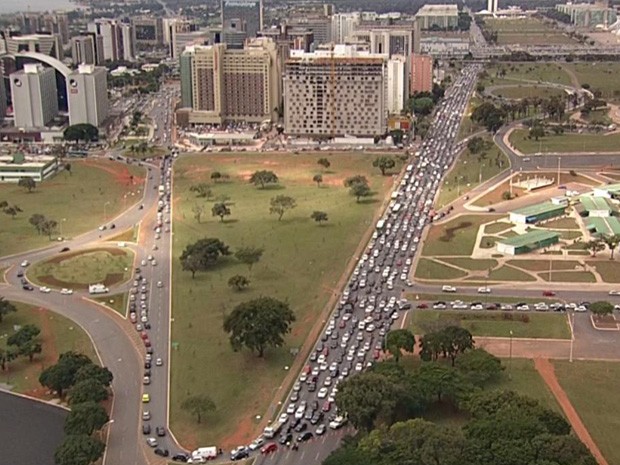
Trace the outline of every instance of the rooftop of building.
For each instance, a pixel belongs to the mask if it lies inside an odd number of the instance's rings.
[[[601,186],[594,188],[597,190],[615,193],[620,193],[620,183],[616,183],[614,184],[610,184]]]
[[[616,217],[593,217],[591,218],[587,218],[586,222],[588,229],[592,230],[593,228],[597,233],[607,235],[613,234],[614,235],[620,235],[620,220]]]
[[[305,59],[312,60],[329,59],[327,60],[336,59],[341,60],[345,59],[354,61],[359,59],[361,63],[368,63],[371,58],[378,61],[384,61],[389,56],[385,54],[370,53],[367,49],[361,48],[353,44],[338,44],[331,47],[319,48],[312,52],[306,52],[303,50],[290,50],[290,59]]]
[[[602,197],[590,196],[585,196],[580,198],[580,201],[586,211],[602,210],[611,211],[612,209],[606,199]]]
[[[517,248],[528,246],[534,246],[541,242],[557,238],[559,238],[560,233],[546,230],[533,230],[524,234],[496,241],[499,243]]]
[[[527,216],[533,216],[564,209],[566,207],[562,205],[553,204],[552,202],[548,201],[510,211],[510,213],[522,215]]]
[[[0,168],[6,170],[17,166],[22,167],[43,167],[55,160],[55,156],[32,154],[25,154],[21,152],[17,152],[13,154],[0,154]]]
[[[416,16],[424,16],[453,15],[458,15],[458,8],[456,4],[427,4],[422,7],[416,14]]]

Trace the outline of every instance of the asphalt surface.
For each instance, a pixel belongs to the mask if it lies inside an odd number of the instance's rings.
[[[1,414],[0,429],[0,465],[54,465],[54,451],[64,438],[63,425],[68,412],[64,409],[0,391],[0,410]]]

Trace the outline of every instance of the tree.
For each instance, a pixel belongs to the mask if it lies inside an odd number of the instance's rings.
[[[313,176],[313,182],[315,182],[317,183],[317,187],[321,187],[320,186],[323,181],[323,177],[321,174],[317,174]]]
[[[605,245],[601,240],[597,239],[594,239],[596,240],[591,240],[585,243],[584,246],[585,249],[591,252],[592,257],[595,257],[597,253],[605,249]]]
[[[107,389],[96,379],[84,379],[84,380],[77,382],[71,387],[69,401],[71,405],[79,404],[85,402],[100,402],[106,400],[109,395]]]
[[[541,125],[537,124],[537,125],[532,126],[529,131],[529,137],[535,139],[535,142],[536,141],[540,140],[538,139],[545,136],[545,132],[543,127]]]
[[[228,286],[238,291],[242,291],[245,287],[249,286],[250,282],[249,279],[244,276],[240,275],[235,275],[228,279]]]
[[[59,398],[63,398],[65,390],[73,386],[75,382],[75,377],[79,369],[83,366],[89,364],[93,364],[90,358],[83,354],[70,351],[60,355],[58,362],[42,371],[39,377],[40,384],[58,393]]]
[[[16,352],[20,355],[27,356],[30,362],[33,362],[34,355],[42,353],[42,344],[36,340],[37,337],[40,333],[40,329],[36,326],[32,324],[27,324],[22,327],[12,335],[7,338],[7,345],[11,346],[15,346]]]
[[[434,107],[434,103],[431,97],[421,97],[419,98],[413,98],[410,103],[410,108],[415,115],[419,115],[424,116],[429,115],[432,111]]]
[[[18,213],[23,212],[23,211],[19,206],[15,205],[10,205],[12,206],[7,206],[3,209],[4,213],[12,217],[14,220]]]
[[[196,420],[200,425],[202,418],[202,416],[209,412],[214,411],[216,408],[215,404],[208,396],[204,395],[194,395],[187,398],[182,402],[181,407],[182,409],[187,411],[191,414],[196,416]]]
[[[461,355],[456,361],[456,367],[463,375],[467,381],[476,386],[481,387],[487,383],[498,379],[503,369],[500,359],[481,348],[474,348]]]
[[[278,214],[278,221],[280,221],[283,216],[287,211],[296,207],[296,202],[294,198],[289,196],[283,195],[278,195],[270,200],[270,214]]]
[[[48,235],[48,239],[51,240],[52,233],[53,234],[54,234],[58,226],[58,224],[56,220],[50,219],[45,219],[40,225],[41,233],[44,234]]]
[[[473,136],[467,143],[467,148],[471,154],[475,155],[483,151],[484,150],[486,145],[484,139],[478,136]]]
[[[615,234],[611,235],[605,235],[601,238],[610,251],[610,259],[613,260],[614,258],[614,252],[620,243],[620,235]]]
[[[355,175],[344,180],[344,187],[349,188],[353,186],[358,184],[369,185],[369,183],[366,177],[362,175]]]
[[[82,366],[77,372],[75,378],[76,383],[87,380],[94,380],[103,386],[108,387],[110,386],[113,379],[113,375],[109,369],[105,367],[101,367],[92,363]]]
[[[452,366],[454,367],[457,355],[465,352],[465,351],[474,347],[474,343],[473,338],[470,332],[464,328],[457,326],[448,326],[441,331],[443,341],[442,342],[442,349],[447,356],[451,359]]]
[[[74,141],[76,143],[81,140],[85,142],[89,142],[98,140],[99,136],[99,131],[96,126],[89,124],[85,123],[81,124],[72,125],[66,128],[63,133],[64,140]]]
[[[589,310],[594,314],[598,316],[604,316],[613,314],[614,307],[611,303],[604,301],[598,301],[590,304]]]
[[[283,336],[289,332],[291,324],[297,319],[287,303],[268,297],[259,297],[259,298],[244,302],[236,306],[230,315],[225,318],[223,327],[225,332],[229,333],[230,342],[233,350],[237,351],[244,347],[257,352],[259,357],[263,357],[265,349],[269,347],[280,347],[284,341]]]
[[[105,446],[100,440],[90,436],[84,435],[68,435],[54,453],[54,460],[57,465],[89,465],[102,457]]]
[[[320,224],[324,221],[328,221],[328,215],[326,212],[320,211],[313,211],[313,212],[310,216],[311,219]]]
[[[211,173],[210,178],[213,182],[217,183],[218,182],[222,179],[222,173],[218,171],[215,171]]]
[[[394,158],[387,156],[379,156],[373,161],[372,166],[380,169],[382,175],[385,176],[387,170],[393,169],[396,165]]]
[[[10,313],[13,313],[17,311],[17,308],[9,301],[4,299],[4,297],[0,296],[0,323],[2,322],[4,317]]]
[[[222,223],[223,221],[224,223],[224,217],[227,216],[231,215],[231,211],[229,207],[224,203],[215,203],[213,207],[212,208],[212,216],[219,216]]]
[[[235,258],[248,266],[249,271],[251,271],[253,265],[259,261],[262,256],[264,249],[255,247],[242,247],[235,252]]]
[[[364,197],[368,197],[372,195],[372,194],[371,190],[369,186],[364,184],[356,184],[350,187],[350,194],[354,196],[356,198],[356,202],[358,202],[359,204],[361,198]]]
[[[389,331],[386,338],[386,347],[398,363],[401,356],[401,351],[404,350],[408,352],[413,352],[415,344],[415,338],[412,332],[406,329],[395,330]]]
[[[12,347],[7,347],[6,349],[0,348],[0,367],[4,372],[7,368],[7,364],[14,360],[19,355],[16,349]]]
[[[42,353],[42,344],[36,340],[32,340],[18,347],[19,355],[28,357],[29,361],[33,363],[34,356],[38,354]]]
[[[194,219],[199,223],[201,222],[201,218],[204,213],[205,209],[205,207],[201,205],[196,204],[192,207],[192,211],[194,215]]]
[[[201,183],[190,186],[190,192],[196,193],[196,197],[201,198],[207,198],[211,197],[212,193],[212,191],[210,187],[207,183]]]
[[[46,219],[44,215],[40,214],[34,214],[29,218],[29,223],[34,226],[38,233],[41,234],[42,230],[41,229],[41,225],[44,223]]]
[[[434,397],[438,403],[445,399],[445,396],[449,397],[453,402],[457,402],[460,398],[460,394],[466,389],[466,384],[459,372],[443,363],[423,363],[417,375],[417,385],[428,395],[429,399]]]
[[[19,179],[18,184],[19,187],[23,187],[24,188],[30,193],[36,188],[36,183],[34,179],[29,177],[24,177]]]
[[[261,170],[253,173],[250,178],[249,182],[262,189],[264,189],[267,184],[275,184],[279,182],[277,175],[272,171],[265,170]]]
[[[225,256],[230,255],[229,247],[217,238],[203,238],[192,244],[187,245],[182,253],[180,258],[183,269],[192,272],[193,279],[196,271],[206,271],[217,262],[220,256]]]
[[[86,435],[90,436],[93,432],[101,429],[109,420],[108,414],[103,406],[95,402],[91,401],[73,405],[71,410],[65,420],[64,429],[65,433],[69,435]]]
[[[316,163],[323,167],[328,170],[331,165],[330,161],[326,158],[322,157],[324,158],[319,158]]]

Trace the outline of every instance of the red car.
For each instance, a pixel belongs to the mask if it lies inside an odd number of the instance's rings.
[[[143,340],[147,340],[148,338],[148,334],[145,332],[141,332],[141,337]]]
[[[274,452],[276,452],[278,448],[276,443],[267,443],[261,450],[261,454],[268,454]]]
[[[428,305],[424,303],[421,303],[417,305],[417,308],[420,309],[427,309],[428,307]]]
[[[149,339],[144,339],[144,343],[146,347],[151,347],[151,343]]]
[[[322,411],[325,412],[329,412],[331,408],[331,401],[330,403],[328,399],[327,401],[325,401],[322,407]]]
[[[548,291],[543,291],[543,296],[550,297],[552,297],[556,295],[557,294],[553,291],[546,290]]]

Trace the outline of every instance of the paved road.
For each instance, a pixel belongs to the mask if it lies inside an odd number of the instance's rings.
[[[53,453],[63,439],[63,425],[67,413],[64,409],[47,404],[31,400],[0,391],[0,410],[1,414],[0,429],[0,465],[54,465]]]

